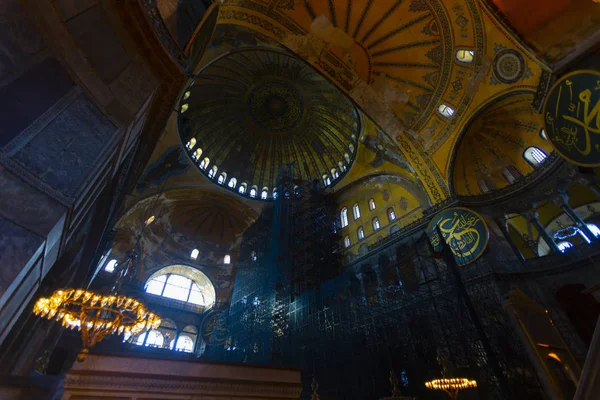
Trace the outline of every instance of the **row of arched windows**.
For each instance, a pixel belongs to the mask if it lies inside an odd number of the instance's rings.
[[[348,226],[348,211],[347,207],[343,207],[340,213],[341,227],[343,228]],[[397,218],[393,207],[387,208],[387,216],[390,223],[395,221]],[[355,203],[352,208],[354,219],[355,220],[361,217],[359,204]],[[371,222],[372,226],[374,232],[379,230],[381,227],[381,225],[378,217],[374,217]],[[358,241],[359,241],[365,238],[365,232],[363,226],[359,226],[357,230],[357,237]],[[344,236],[344,243],[345,247],[351,247],[351,240],[349,235]],[[376,205],[374,199],[371,198],[368,203],[369,205],[369,209],[372,211],[376,209]]]
[[[155,329],[144,332],[131,340],[132,343],[138,346],[161,348],[189,353],[193,352],[198,336],[198,329],[191,325],[184,327],[182,331],[178,333],[174,323],[167,319],[164,320],[159,329]],[[128,341],[131,337],[126,335],[123,341]]]
[[[345,161],[338,161],[339,171],[336,167],[331,169],[331,175],[323,175],[322,177],[324,186],[329,186],[334,181],[340,177],[340,171],[346,171],[351,159],[351,155],[355,150],[354,144],[349,144],[349,154],[345,152],[344,157]],[[217,183],[223,185],[227,183],[228,187],[235,190],[238,184],[236,177],[232,177],[227,181],[227,172],[221,172],[217,179]],[[238,193],[243,194],[247,194],[254,199],[258,196],[258,187],[253,185],[248,193],[247,187],[247,183],[244,182],[239,185]],[[218,170],[218,166],[214,165],[209,169],[207,174],[209,179],[213,179],[217,176]],[[192,153],[192,159],[196,161],[200,160],[203,152],[202,148],[197,148]],[[209,167],[210,161],[209,157],[205,157],[198,165],[201,170],[205,170]],[[191,138],[184,146],[189,150],[193,150],[197,143],[196,138]],[[265,186],[260,193],[260,198],[265,200],[269,198],[269,188]],[[271,194],[271,199],[277,199],[277,188],[274,188]]]
[[[190,254],[190,258],[193,260],[197,260],[197,259],[199,255],[199,250],[197,249],[193,249]],[[223,262],[225,264],[230,264],[231,262],[231,256],[228,254],[227,253],[224,257]]]

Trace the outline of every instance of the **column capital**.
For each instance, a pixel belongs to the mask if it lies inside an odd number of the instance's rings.
[[[539,222],[538,217],[539,219],[539,213],[537,212],[538,211],[534,209],[526,212],[526,215],[528,219],[534,221]]]

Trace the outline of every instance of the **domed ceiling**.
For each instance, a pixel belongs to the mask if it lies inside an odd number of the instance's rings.
[[[316,179],[327,184],[335,185],[349,168],[357,148],[360,129],[359,113],[354,106],[338,89],[306,63],[289,54],[267,49],[246,49],[232,52],[214,61],[202,70],[184,96],[181,104],[182,110],[179,119],[179,130],[181,138],[194,162],[209,178],[238,193],[242,185],[244,194],[250,195],[253,187],[256,191],[252,197],[259,197],[265,187],[268,199],[272,198],[278,174],[283,166],[292,165],[293,177],[311,181]]]
[[[469,124],[456,152],[453,173],[453,183],[455,193],[460,196],[474,196],[504,188],[517,183],[524,177],[538,170],[544,170],[544,163],[535,168],[524,158],[524,151],[530,147],[537,147],[548,156],[552,151],[552,146],[541,134],[543,126],[543,117],[531,106],[533,99],[533,93],[523,93],[510,96],[495,103],[488,107]]]

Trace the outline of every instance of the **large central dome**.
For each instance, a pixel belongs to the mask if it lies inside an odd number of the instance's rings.
[[[196,165],[215,182],[243,194],[253,197],[271,199],[276,186],[278,174],[282,166],[290,166],[294,177],[305,180],[318,180],[326,186],[335,184],[349,167],[353,159],[360,130],[359,116],[355,107],[339,90],[310,66],[292,55],[274,50],[248,49],[230,53],[218,59],[203,69],[183,98],[179,124],[180,135]]]

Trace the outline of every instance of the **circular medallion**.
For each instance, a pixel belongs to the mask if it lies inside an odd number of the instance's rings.
[[[260,83],[256,85],[250,90],[247,101],[249,114],[254,122],[265,131],[272,132],[291,131],[299,125],[303,115],[303,104],[301,96],[297,89],[292,84],[279,80],[273,80]]]
[[[507,84],[511,84],[517,82],[522,78],[526,71],[525,64],[523,57],[520,53],[512,49],[505,49],[497,53],[494,60],[494,69],[493,69],[495,77],[501,82]]]
[[[486,224],[483,218],[477,213],[469,209],[460,207],[453,207],[445,210],[436,215],[428,225],[427,232],[435,251],[440,252],[443,250],[440,237],[436,228],[439,226],[439,230],[445,242],[449,245],[451,250],[458,265],[465,265],[474,261],[480,257],[486,249],[489,238],[489,232]]]
[[[226,325],[226,313],[222,311],[213,311],[206,316],[202,322],[200,330],[200,334],[202,338],[207,345],[219,345],[224,343],[230,337],[230,332]]]
[[[600,71],[582,70],[573,72],[564,76],[554,84],[545,100],[543,112],[545,129],[548,138],[555,149],[562,157],[577,165],[588,167],[595,167],[600,166]]]

